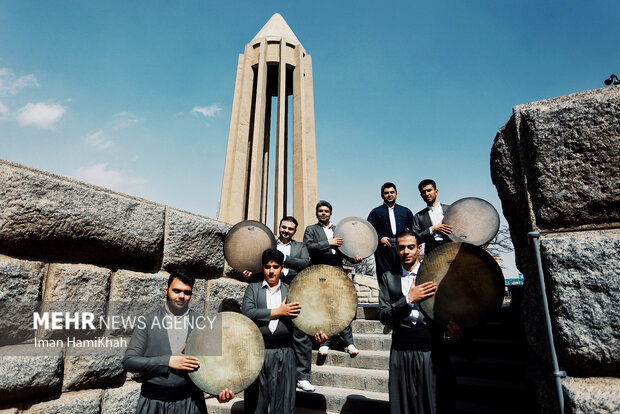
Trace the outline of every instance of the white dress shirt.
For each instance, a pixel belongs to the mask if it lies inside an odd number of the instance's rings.
[[[285,257],[285,262],[287,257],[291,255],[291,249],[292,243],[290,240],[289,242],[285,244],[278,238],[276,242],[277,244],[277,250],[278,250],[283,253]],[[289,268],[284,265],[283,266],[282,276],[287,276],[289,272]]]
[[[388,208],[389,217],[392,234],[396,235],[396,231],[397,229],[396,224],[395,215],[394,211],[395,205],[394,205],[391,207],[386,205]]]
[[[435,206],[428,206],[429,215],[431,222],[433,226],[442,223],[444,216],[443,210],[440,203]],[[431,230],[429,230],[434,237],[436,241],[443,241],[444,238],[442,233],[438,232],[436,233]]]
[[[334,226],[331,224],[328,225],[330,226],[326,226],[321,223],[320,223],[323,229],[328,240],[329,242],[329,239],[334,237]],[[336,250],[334,248],[330,248],[330,252],[333,254],[336,254]]]
[[[281,281],[278,281],[278,285],[274,288],[271,288],[268,284],[266,280],[264,280],[262,285],[265,289],[266,293],[266,301],[268,309],[273,309],[277,308],[281,305],[282,301],[281,288]],[[268,327],[271,333],[274,333],[277,327],[279,322],[279,318],[275,318],[270,320]]]
[[[411,272],[407,271],[401,264],[402,275],[401,273],[401,290],[406,299],[407,302],[411,308],[410,317],[412,324],[417,324],[418,320],[422,320],[423,316],[420,312],[417,302],[410,302],[407,296],[411,287],[415,282],[420,265],[419,261]]]
[[[188,312],[189,314],[189,306],[184,314],[178,316],[174,314],[168,309],[168,305],[166,304],[166,320],[162,322],[162,326],[166,327],[169,342],[172,353],[176,353],[185,345],[188,333],[189,323]]]

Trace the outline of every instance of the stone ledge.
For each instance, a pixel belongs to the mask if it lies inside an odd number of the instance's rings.
[[[159,268],[163,251],[164,207],[147,201],[6,161],[0,159],[0,207],[0,226],[3,230],[0,234],[0,252],[21,256],[41,257],[137,269],[154,270]]]
[[[68,413],[91,414],[99,414],[101,411],[101,402],[102,390],[88,390],[83,391],[64,393],[58,398],[51,400],[34,404],[26,408],[22,413],[33,414],[64,414]]]
[[[563,380],[563,387],[565,398],[565,408],[567,413],[616,413],[620,412],[620,378],[604,377],[576,378],[574,377]]]

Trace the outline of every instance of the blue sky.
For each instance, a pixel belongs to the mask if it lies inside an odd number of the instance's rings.
[[[415,188],[420,178],[436,178],[443,203],[475,195],[501,207],[489,173],[489,153],[496,132],[509,118],[514,105],[601,87],[611,73],[620,74],[618,1],[467,1],[424,2],[298,1],[231,2],[209,1],[48,1],[0,0],[0,158],[94,183],[207,216],[217,216],[238,55],[274,12],[281,13],[313,59],[319,197],[333,202],[335,220],[351,215],[367,216],[369,210],[380,203],[379,186],[387,180],[397,183],[400,203],[416,211],[424,206]]]

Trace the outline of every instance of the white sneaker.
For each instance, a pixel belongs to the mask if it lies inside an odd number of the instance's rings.
[[[308,392],[312,392],[315,391],[315,387],[307,380],[300,380],[302,381],[297,381],[297,388],[299,388],[304,391]]]
[[[325,345],[322,346],[320,346],[318,350],[319,355],[324,356],[328,355],[329,347]]]
[[[358,355],[359,354],[359,350],[352,344],[349,344],[345,349],[348,354],[352,357],[354,357]]]

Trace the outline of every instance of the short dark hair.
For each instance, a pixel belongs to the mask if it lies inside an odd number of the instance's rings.
[[[317,210],[321,207],[328,207],[331,213],[333,212],[332,205],[328,202],[324,200],[320,200],[317,204],[316,206],[315,213],[319,211]]]
[[[385,182],[381,187],[381,194],[383,194],[383,191],[387,188],[394,188],[394,189],[397,193],[397,189],[395,184],[390,182]]]
[[[281,226],[282,222],[286,221],[291,222],[295,224],[297,230],[298,225],[298,221],[292,216],[286,216],[281,219],[279,224],[280,224]]]
[[[168,281],[167,286],[170,286],[172,282],[175,278],[179,279],[182,282],[193,287],[193,286],[195,282],[195,277],[189,273],[184,270],[178,269],[177,270],[173,270],[169,272],[170,275]]]
[[[395,238],[396,240],[396,244],[398,244],[398,239],[402,237],[409,236],[413,236],[416,240],[416,244],[419,244],[419,240],[417,235],[410,229],[405,229],[397,234]]]
[[[424,187],[429,186],[427,185],[432,185],[433,189],[437,189],[436,183],[434,180],[430,179],[423,179],[418,185],[418,189],[420,190]]]
[[[262,257],[262,264],[263,266],[267,263],[272,260],[275,261],[282,266],[283,266],[284,260],[284,254],[278,250],[276,249],[267,249],[263,252]]]

